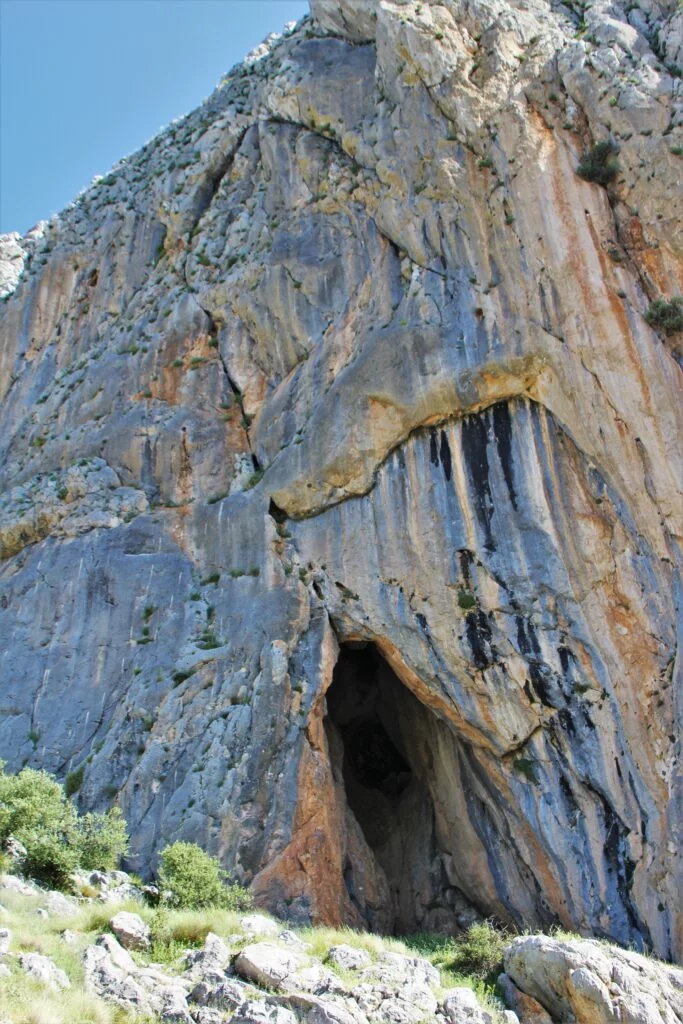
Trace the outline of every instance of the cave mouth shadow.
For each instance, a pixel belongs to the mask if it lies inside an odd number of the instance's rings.
[[[441,785],[452,785],[452,779],[441,778],[430,748],[430,737],[440,725],[433,711],[422,704],[404,685],[373,643],[359,641],[342,644],[326,699],[327,713],[325,724],[333,773],[345,800],[347,846],[344,861],[344,882],[350,900],[368,930],[405,935],[421,931],[451,933],[467,926],[478,914],[454,882],[449,866],[453,858],[447,837],[445,841],[432,794]],[[363,839],[352,841],[359,828]]]

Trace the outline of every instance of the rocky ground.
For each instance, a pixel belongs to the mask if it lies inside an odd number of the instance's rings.
[[[259,912],[241,916],[225,911],[184,912],[153,909],[125,872],[96,872],[78,879],[79,897],[46,891],[14,875],[0,876],[0,1021],[4,1024],[131,1024],[162,1022],[169,1024],[434,1024],[547,1024],[574,1020],[580,1024],[678,1024],[683,1018],[683,971],[657,961],[601,943],[564,935],[528,935],[511,939],[504,953],[504,967],[494,988],[438,970],[426,956],[417,955],[412,943],[349,930],[295,929]]]

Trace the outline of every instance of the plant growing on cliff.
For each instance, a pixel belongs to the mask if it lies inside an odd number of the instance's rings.
[[[619,171],[617,156],[620,148],[610,140],[598,143],[583,155],[577,167],[577,174],[585,180],[605,186],[615,178]]]
[[[209,855],[194,843],[177,841],[164,849],[161,854],[161,865],[157,876],[164,903],[169,906],[184,909],[201,909],[207,907],[217,907],[237,911],[248,910],[252,902],[251,894],[239,884],[229,882],[217,859]]]
[[[5,774],[0,763],[0,846],[12,835],[28,850],[21,869],[28,875],[46,884],[62,888],[68,887],[70,874],[78,867],[105,869],[117,867],[120,857],[127,851],[128,839],[125,821],[117,808],[103,814],[88,814],[81,818],[68,798],[62,785],[46,772],[25,768],[16,775]]]
[[[683,331],[683,296],[675,296],[669,301],[662,299],[657,300],[651,304],[645,315],[646,322],[652,327],[663,332],[668,336]]]

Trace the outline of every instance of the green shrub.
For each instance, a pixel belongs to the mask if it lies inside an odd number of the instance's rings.
[[[67,797],[64,788],[46,772],[25,768],[15,776],[5,774],[0,763],[0,846],[12,835],[25,846],[27,855],[22,865],[23,871],[29,876],[48,885],[59,888],[68,887],[70,874],[80,865],[84,867],[114,867],[127,847],[127,835],[125,823],[118,808],[98,815],[89,814],[79,819],[76,809]]]
[[[116,868],[128,849],[128,835],[126,823],[120,808],[115,807],[104,813],[88,813],[79,819],[77,841],[80,867],[92,870],[111,870]]]
[[[66,777],[64,787],[66,796],[69,797],[78,792],[82,784],[85,770],[85,765],[81,765],[72,772],[68,773]]]
[[[218,907],[237,911],[249,909],[251,902],[251,894],[238,884],[230,884],[217,859],[209,855],[194,843],[178,841],[167,847],[161,852],[161,865],[157,875],[164,902],[170,906],[185,909],[199,909],[207,907]]]
[[[443,965],[456,973],[472,977],[484,981],[494,981],[503,969],[503,952],[510,941],[510,937],[487,921],[472,924],[463,938],[455,942],[449,953],[448,962]]]
[[[662,331],[668,336],[683,331],[683,296],[675,296],[668,302],[663,299],[657,300],[651,304],[645,316],[646,322],[652,327]]]
[[[598,143],[582,156],[577,169],[577,174],[585,180],[605,186],[615,178],[619,171],[619,166],[617,158],[619,148],[613,141],[604,141]]]
[[[46,772],[25,768],[17,775],[0,774],[0,842],[5,842],[11,834],[27,848],[27,856],[22,866],[28,875],[53,886],[64,886],[68,881],[68,876],[77,866],[78,854],[70,840],[76,828],[77,816],[76,810],[68,800],[61,785]]]

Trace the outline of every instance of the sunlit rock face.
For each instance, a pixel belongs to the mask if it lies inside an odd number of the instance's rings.
[[[594,5],[585,11],[548,3],[312,0],[312,15],[233,69],[207,101],[89,188],[70,208],[23,239],[7,235],[0,246],[2,317],[0,348],[0,627],[2,638],[0,757],[65,775],[83,764],[82,809],[122,806],[132,833],[131,867],[148,873],[161,846],[180,837],[201,842],[270,909],[293,918],[400,931],[457,929],[480,913],[528,928],[556,924],[675,956],[681,953],[680,663],[677,644],[681,519],[679,339],[658,334],[643,319],[651,301],[681,294],[680,17],[674,4]],[[619,146],[619,172],[607,189],[576,176],[580,155],[609,138]]]

